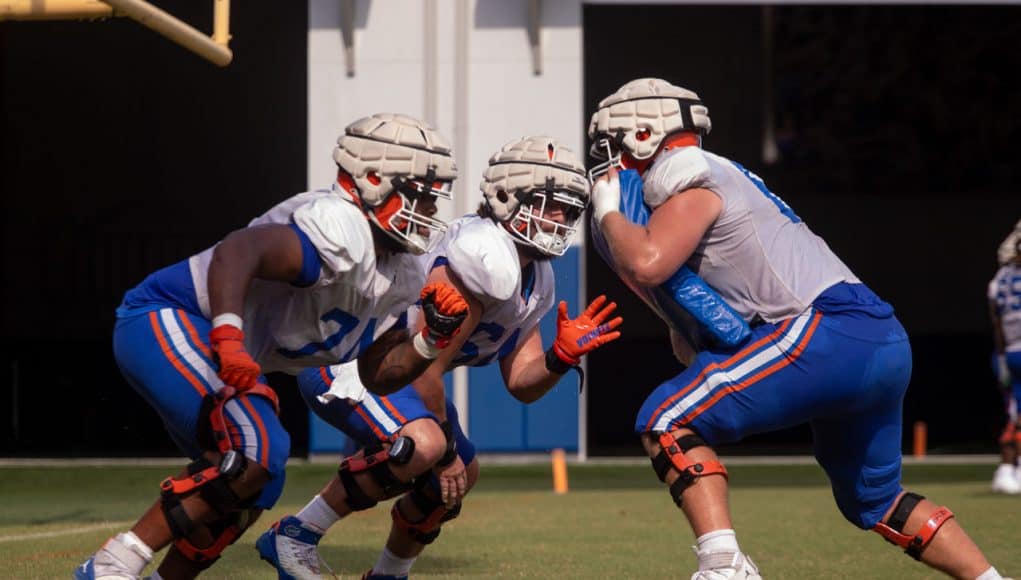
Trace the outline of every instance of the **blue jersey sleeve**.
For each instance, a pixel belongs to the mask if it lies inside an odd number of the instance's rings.
[[[298,226],[294,224],[289,224],[293,231],[298,235],[302,248],[302,268],[297,278],[290,283],[298,287],[309,287],[319,280],[321,270],[321,266],[318,253],[314,245],[308,235]]]

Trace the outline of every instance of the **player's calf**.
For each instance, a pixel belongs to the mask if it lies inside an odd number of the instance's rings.
[[[206,568],[218,559],[224,550],[238,538],[252,521],[250,504],[269,480],[269,474],[266,469],[234,451],[228,451],[216,465],[203,457],[189,464],[185,477],[166,478],[161,485],[161,507],[174,540],[174,546],[181,555],[200,569]]]
[[[719,460],[715,458],[715,453],[711,454],[712,459],[699,460],[692,457],[689,452],[696,448],[705,447],[711,450],[703,439],[694,433],[691,429],[683,428],[661,434],[650,432],[643,434],[643,441],[650,456],[653,468],[661,482],[669,484],[670,494],[678,508],[682,506],[684,492],[700,478],[712,475],[719,475],[727,479],[727,471]]]
[[[440,534],[442,524],[459,516],[462,506],[461,502],[456,503],[453,507],[448,509],[440,497],[438,492],[427,478],[420,478],[413,489],[394,504],[391,513],[395,529],[404,533],[408,538],[417,543],[424,545],[432,544]]]
[[[907,492],[900,497],[886,522],[879,522],[873,529],[888,541],[904,549],[905,553],[918,561],[922,554],[932,541],[942,526],[955,515],[946,507],[938,507],[929,514],[923,514],[926,520],[920,528],[909,533],[905,530],[908,520],[914,511],[919,508],[919,503],[925,498],[915,493]]]

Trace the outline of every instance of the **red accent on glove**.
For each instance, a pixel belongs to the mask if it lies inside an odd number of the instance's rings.
[[[621,333],[615,330],[622,322],[622,317],[616,317],[608,322],[604,322],[613,313],[617,306],[615,301],[605,305],[607,298],[602,294],[591,302],[584,312],[575,319],[568,318],[567,304],[563,301],[559,302],[557,318],[557,336],[552,348],[557,357],[567,364],[574,366],[579,364],[581,357],[601,346],[618,338]]]
[[[261,368],[245,350],[243,341],[244,337],[243,331],[231,325],[221,325],[212,329],[210,333],[210,342],[214,360],[218,366],[218,376],[224,383],[241,391],[249,389],[255,386],[261,373]]]
[[[423,336],[429,343],[441,348],[445,348],[460,330],[460,326],[467,316],[469,306],[457,289],[448,284],[440,282],[433,282],[425,286],[420,293],[425,319],[425,326],[422,331]]]

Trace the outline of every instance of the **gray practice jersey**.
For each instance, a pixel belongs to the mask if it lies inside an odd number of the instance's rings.
[[[706,233],[687,263],[743,317],[749,322],[757,316],[768,322],[775,322],[795,316],[805,311],[824,290],[840,282],[859,283],[858,279],[829,248],[779,197],[769,191],[759,177],[732,161],[696,147],[685,147],[666,152],[658,158],[643,178],[645,202],[654,209],[678,192],[693,188],[705,188],[717,194],[724,204],[720,215]]]

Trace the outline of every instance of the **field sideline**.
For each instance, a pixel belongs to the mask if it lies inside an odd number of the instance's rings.
[[[462,514],[414,566],[415,578],[687,578],[695,567],[691,532],[650,469],[642,465],[573,465],[569,467],[571,492],[561,497],[550,492],[550,471],[547,465],[484,466],[480,484],[469,497]],[[0,577],[16,579],[68,578],[72,569],[114,532],[125,529],[156,494],[158,482],[169,472],[167,466],[19,466],[0,467]],[[815,465],[746,465],[736,461],[730,468],[736,525],[743,548],[757,561],[767,578],[851,578],[914,579],[942,577],[913,562],[875,534],[863,532],[845,523],[835,508],[823,473]],[[1021,570],[1021,551],[1017,550],[1017,514],[1021,512],[1021,497],[1002,497],[989,492],[990,464],[938,464],[907,464],[904,478],[910,488],[950,506],[1001,572],[1016,574]],[[388,504],[338,523],[322,543],[321,554],[340,578],[357,578],[373,564],[389,527]],[[279,515],[299,509],[333,473],[333,465],[298,463],[288,468],[288,482],[279,506],[254,526],[259,533]],[[203,578],[274,579],[273,570],[258,560],[252,546],[258,533],[249,533]]]

